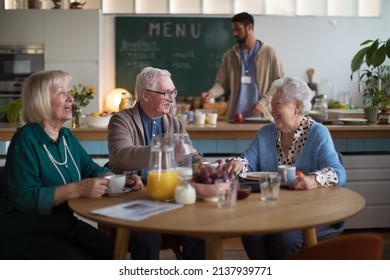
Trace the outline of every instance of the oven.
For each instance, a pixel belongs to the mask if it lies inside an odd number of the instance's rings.
[[[33,73],[44,69],[44,51],[43,44],[31,44],[27,45],[0,45],[0,111],[4,105],[20,97],[24,80]],[[3,117],[0,121],[6,121]]]

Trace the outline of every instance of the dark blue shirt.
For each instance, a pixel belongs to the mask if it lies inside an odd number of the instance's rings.
[[[162,117],[159,118],[155,120],[152,119],[144,113],[141,107],[139,107],[139,108],[141,119],[143,126],[145,138],[144,140],[146,146],[152,144],[152,139],[154,136],[158,136],[163,134],[163,126]],[[140,174],[139,174],[143,181],[147,182],[148,168],[145,168],[140,171]]]

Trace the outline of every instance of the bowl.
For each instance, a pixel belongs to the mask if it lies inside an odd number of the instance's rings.
[[[206,201],[216,202],[217,200],[216,188],[215,184],[208,184],[198,183],[194,182],[193,184],[195,189],[198,196],[200,196]]]
[[[321,123],[327,120],[327,114],[320,111],[310,111],[309,116],[311,117],[317,122]]]
[[[251,193],[252,189],[252,186],[250,185],[240,185],[238,190],[237,191],[237,198],[238,200],[242,199],[246,199]]]
[[[105,128],[108,126],[111,115],[101,116],[91,116],[89,115],[85,117],[85,122],[87,125],[87,126],[95,128]]]

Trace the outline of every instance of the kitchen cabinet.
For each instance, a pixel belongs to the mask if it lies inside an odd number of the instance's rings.
[[[366,200],[366,205],[360,213],[346,221],[346,229],[371,228],[390,228],[390,155],[382,154],[377,155],[347,155],[343,157],[343,161],[347,174],[347,182],[346,187],[362,195]]]
[[[42,44],[44,41],[44,10],[33,9],[35,10],[0,10],[0,44]]]
[[[58,61],[78,64],[87,63],[98,64],[99,36],[99,10],[44,10],[44,20],[45,24],[44,29],[45,57],[46,62],[50,63],[54,61]]]
[[[99,68],[99,34],[100,10],[45,10],[44,15],[44,23],[45,65],[45,70],[61,69],[71,74],[72,78],[71,85],[81,83],[92,86],[96,89],[98,94]],[[83,111],[84,115],[98,110],[98,106],[99,97],[97,95]]]
[[[83,113],[90,113],[99,110],[99,93],[98,89],[99,83],[99,49],[100,31],[99,27],[101,14],[99,10],[51,10],[30,9],[28,10],[0,10],[0,44],[28,44],[35,43],[44,45],[44,66],[45,70],[63,70],[71,74],[72,78],[71,85],[78,83],[86,84],[94,87],[97,91],[97,95],[83,111]]]

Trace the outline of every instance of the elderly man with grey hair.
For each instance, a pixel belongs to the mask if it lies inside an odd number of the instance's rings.
[[[133,108],[123,110],[114,114],[111,119],[108,128],[109,164],[111,169],[116,173],[137,173],[145,183],[147,181],[149,158],[151,151],[152,137],[164,134],[183,133],[187,133],[184,124],[169,113],[171,105],[175,102],[177,91],[171,78],[170,72],[164,69],[160,69],[151,67],[146,67],[137,75],[135,89],[135,93],[138,101]],[[131,255],[132,259],[159,259],[159,249],[161,242],[161,234],[132,231],[130,241]],[[183,254],[185,259],[204,259],[204,241],[184,236],[183,239]],[[202,158],[195,149],[191,145],[191,149],[193,157],[193,162],[201,163]]]

